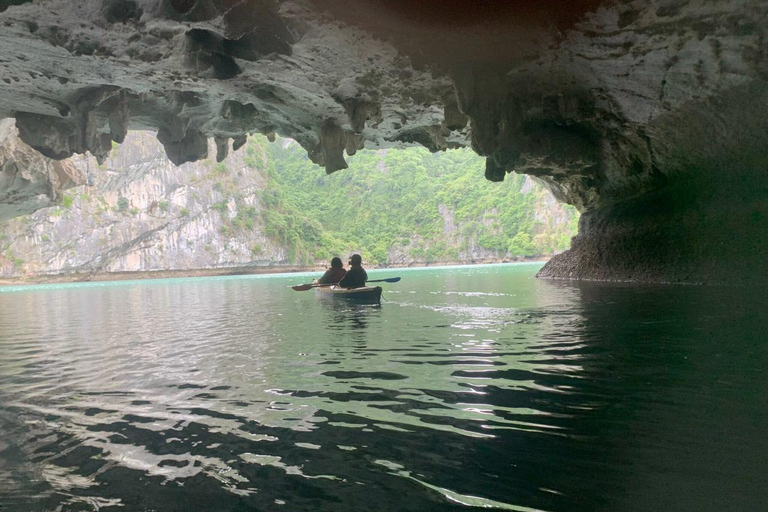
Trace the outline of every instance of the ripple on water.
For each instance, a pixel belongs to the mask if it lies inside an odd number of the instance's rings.
[[[409,272],[380,308],[317,300],[311,293],[293,293],[288,277],[208,279],[96,286],[69,286],[0,295],[0,505],[13,511],[62,510],[383,510],[669,510],[668,503],[678,504],[675,510],[760,510],[768,495],[764,471],[768,457],[764,379],[768,358],[763,301],[696,289],[549,284],[531,279],[535,266]]]

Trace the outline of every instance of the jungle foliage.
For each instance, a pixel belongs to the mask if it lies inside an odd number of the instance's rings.
[[[471,260],[493,258],[523,258],[549,255],[567,249],[576,229],[578,214],[572,207],[558,208],[559,215],[551,215],[552,201],[545,189],[521,175],[510,174],[503,183],[490,183],[483,178],[484,160],[468,149],[431,154],[423,148],[360,151],[349,159],[349,169],[328,175],[310,161],[297,143],[284,139],[269,144],[264,137],[251,137],[247,145],[245,163],[255,167],[257,154],[267,154],[266,169],[258,162],[268,181],[261,193],[262,223],[267,235],[288,250],[289,258],[299,263],[308,263],[359,251],[368,265],[397,263]]]

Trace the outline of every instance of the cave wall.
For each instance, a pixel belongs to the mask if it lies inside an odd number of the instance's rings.
[[[552,259],[538,276],[551,278],[680,283],[712,283],[763,286],[767,285],[768,239],[768,87],[753,83],[730,91],[708,102],[694,102],[663,119],[649,125],[648,130],[654,133],[654,156],[660,169],[669,170],[661,175],[657,187],[629,191],[629,197],[599,207],[586,209],[581,217],[578,236],[573,238],[571,250]]]
[[[713,283],[768,286],[765,266],[768,255],[765,242],[768,235],[768,180],[755,174],[735,174],[731,175],[703,176],[679,181],[658,192],[646,195],[639,199],[589,211],[581,215],[578,235],[572,239],[571,249],[552,258],[537,276],[544,278],[697,284]]]
[[[433,151],[468,145],[487,158],[485,178],[500,182],[508,172],[527,173],[548,186],[558,198],[582,210],[581,232],[570,252],[550,263],[540,276],[691,282],[714,279],[707,240],[726,239],[725,226],[744,235],[727,238],[733,246],[766,232],[765,218],[751,212],[765,209],[761,193],[744,202],[740,184],[749,183],[749,190],[764,190],[768,152],[766,105],[768,3],[758,0],[662,0],[498,2],[339,0],[86,0],[79,2],[49,0],[10,6],[0,13],[0,76],[5,84],[0,100],[0,117],[15,117],[23,141],[56,160],[86,151],[103,160],[113,141],[121,142],[128,128],[155,129],[171,161],[178,164],[206,157],[208,137],[216,141],[217,160],[242,144],[244,133],[277,133],[297,139],[315,162],[331,172],[347,167],[344,156],[363,148],[421,144]],[[762,255],[764,250],[746,243],[729,260],[738,263],[747,253]],[[734,223],[689,220],[704,217],[745,220]],[[675,199],[684,191],[699,198],[693,202]],[[639,248],[656,246],[653,255]]]
[[[53,160],[45,157],[20,140],[13,119],[2,119],[0,123],[0,223],[17,216],[31,213],[39,209],[58,204],[61,200],[64,190],[86,183],[86,173],[69,162]]]
[[[52,0],[10,7],[0,14],[0,48],[6,57],[0,63],[4,92],[0,99],[0,117],[15,117],[23,140],[47,156],[58,159],[87,151],[103,161],[113,142],[122,142],[128,128],[155,130],[170,159],[178,165],[207,156],[207,137],[217,140],[217,159],[222,160],[230,149],[238,149],[247,133],[278,133],[298,140],[316,162],[330,172],[346,167],[343,153],[352,154],[367,142],[375,146],[425,143],[434,150],[463,145],[467,133],[454,134],[442,125],[445,99],[453,96],[449,77],[432,75],[429,70],[417,70],[394,47],[358,29],[327,19],[305,2],[231,1]]]

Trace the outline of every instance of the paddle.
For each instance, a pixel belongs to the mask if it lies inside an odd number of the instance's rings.
[[[313,283],[311,284],[305,284],[292,286],[292,289],[296,291],[305,291],[313,288],[320,287],[334,286],[337,283],[323,284]],[[365,283],[373,283],[380,282],[395,283],[400,281],[402,277],[395,277],[393,278],[382,279],[374,280],[369,280]]]

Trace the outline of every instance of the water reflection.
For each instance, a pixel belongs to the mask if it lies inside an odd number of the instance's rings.
[[[326,310],[328,314],[322,326],[341,335],[351,332],[363,331],[368,328],[371,319],[376,321],[381,313],[381,304],[368,304],[331,297],[324,297],[320,296],[319,304]],[[365,338],[364,333],[358,332],[357,335],[358,340],[364,342]]]
[[[580,285],[532,280],[533,268],[477,268],[454,272],[436,271],[409,272],[382,307],[362,306],[291,292],[285,280],[214,280],[0,295],[0,504],[11,510],[95,510],[120,505],[126,510],[458,510],[486,508],[524,510],[760,510],[768,495],[763,469],[768,461],[765,372],[768,355],[763,313],[766,300],[722,289]]]

